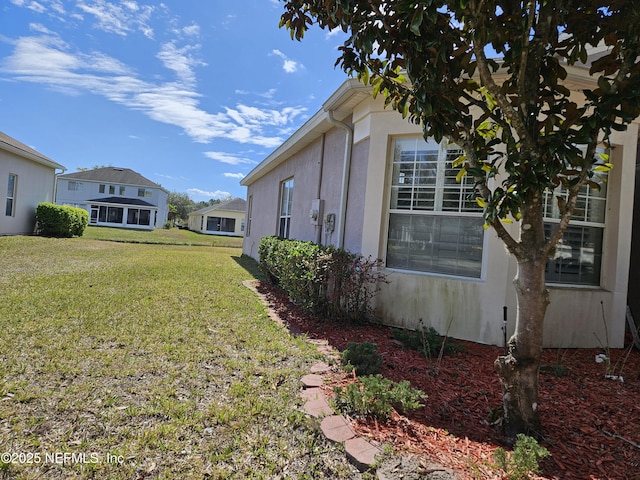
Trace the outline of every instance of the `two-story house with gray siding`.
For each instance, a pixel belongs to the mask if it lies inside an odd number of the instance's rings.
[[[131,169],[116,167],[104,167],[57,176],[56,204],[84,208],[89,214],[89,225],[151,230],[163,226],[168,217],[168,192],[158,184],[154,183]]]

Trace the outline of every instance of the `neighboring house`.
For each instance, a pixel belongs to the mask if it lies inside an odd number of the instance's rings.
[[[242,199],[236,198],[224,202],[203,208],[193,212],[188,215],[188,226],[189,230],[207,234],[234,236],[243,236],[245,228],[245,223],[246,201]]]
[[[105,167],[59,175],[57,182],[56,203],[85,209],[89,214],[89,225],[151,230],[163,226],[168,217],[168,192],[159,185],[147,179],[131,169],[115,167]]]
[[[517,264],[491,229],[483,230],[482,210],[468,196],[473,187],[468,175],[460,184],[450,163],[460,154],[455,145],[423,140],[421,127],[402,118],[396,111],[384,108],[383,98],[374,99],[370,89],[353,78],[344,82],[313,117],[254,169],[240,183],[247,187],[247,222],[242,252],[257,259],[260,238],[271,235],[335,245],[365,256],[382,259],[388,280],[374,299],[377,312],[384,323],[417,329],[421,321],[455,338],[497,345],[503,345],[503,307],[507,307],[509,335],[513,331],[516,312],[516,295],[513,283]],[[549,347],[598,347],[606,341],[611,348],[623,346],[630,264],[635,169],[638,146],[638,122],[633,122],[625,132],[613,132],[611,158],[615,165],[602,191],[583,190],[577,213],[548,267],[547,276],[552,301],[546,314],[544,344]],[[568,67],[572,89],[579,91],[591,82],[587,69]],[[558,221],[558,210],[550,193],[546,206],[548,224]],[[518,225],[505,225],[517,237]]]
[[[54,202],[56,178],[56,170],[66,170],[63,166],[33,149],[1,132],[0,133],[0,192],[3,196],[2,211],[0,218],[0,235],[33,234],[35,227],[35,213],[37,205],[41,202]]]

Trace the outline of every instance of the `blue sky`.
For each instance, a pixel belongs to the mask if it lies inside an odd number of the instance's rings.
[[[245,198],[245,188],[239,185],[240,179],[308,119],[347,76],[334,65],[344,34],[313,28],[302,42],[292,41],[287,30],[278,27],[283,4],[276,0],[168,0],[161,2],[136,0],[6,0],[0,2],[0,130],[67,167],[67,174],[85,166],[108,165],[130,168],[169,190],[186,193],[195,201],[232,196]]]

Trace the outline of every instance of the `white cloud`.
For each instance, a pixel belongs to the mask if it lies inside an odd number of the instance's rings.
[[[12,0],[12,3],[20,7],[25,7],[37,13],[42,13],[46,12],[46,7],[40,3],[32,0],[31,1],[19,0]]]
[[[199,25],[195,24],[192,24],[192,25],[184,27],[182,30],[183,33],[188,36],[198,36],[200,33],[200,29]]]
[[[149,38],[153,38],[153,29],[148,25],[154,10],[153,6],[147,5],[141,6],[134,1],[127,0],[119,2],[120,4],[103,0],[97,0],[87,2],[80,0],[77,4],[78,8],[85,13],[93,16],[97,22],[95,27],[106,32],[125,36],[133,31],[138,30]]]
[[[228,178],[230,178],[243,179],[246,175],[242,173],[224,173],[224,176]]]
[[[342,33],[343,33],[343,31],[341,27],[336,27],[330,30],[325,34],[325,38],[331,38]]]
[[[171,180],[187,180],[187,178],[183,176],[174,176],[163,174],[158,173],[154,173],[155,176],[168,179]]]
[[[196,46],[186,46],[179,49],[172,41],[161,46],[161,50],[156,56],[162,61],[166,68],[175,71],[179,79],[186,84],[191,85],[195,83],[195,75],[194,68],[197,66],[205,66],[205,63],[193,58],[188,52],[200,48]]]
[[[203,197],[217,199],[224,199],[230,197],[232,195],[228,192],[218,190],[214,191],[207,191],[195,188],[187,189],[187,193],[199,197]]]
[[[283,53],[279,50],[275,49],[270,54],[280,57],[283,61],[283,68],[286,73],[294,73],[300,69],[302,69],[305,67],[303,65],[295,61],[290,59]]]
[[[204,153],[204,155],[209,158],[223,163],[232,165],[245,164],[256,164],[257,162],[246,158],[235,155],[222,152],[209,151]]]
[[[30,23],[29,25],[29,29],[35,32],[46,34],[51,34],[54,32],[52,32],[45,26],[39,23]]]
[[[274,98],[275,94],[277,93],[277,89],[273,88],[270,89],[264,92],[253,92],[246,90],[237,89],[236,88],[235,93],[239,95],[255,95],[262,98],[269,99],[269,100]]]
[[[281,132],[291,128],[295,120],[306,112],[305,107],[286,107],[278,109],[265,109],[242,104],[232,107],[224,107],[222,112],[211,113],[204,110],[199,105],[200,94],[195,90],[195,67],[202,64],[188,54],[194,47],[177,48],[173,43],[163,45],[158,55],[167,69],[177,73],[178,81],[149,81],[139,78],[131,68],[110,56],[99,52],[83,53],[73,52],[67,44],[54,36],[22,37],[14,42],[14,52],[0,62],[0,71],[7,73],[15,80],[38,83],[68,94],[90,93],[102,96],[128,108],[140,111],[155,121],[179,127],[196,142],[207,143],[216,138],[228,139],[245,144],[251,144],[269,148],[278,146],[283,140]]]

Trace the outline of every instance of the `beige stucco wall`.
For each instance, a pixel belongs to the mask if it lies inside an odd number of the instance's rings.
[[[378,315],[386,323],[416,329],[420,321],[456,338],[498,345],[503,345],[503,307],[507,306],[508,334],[513,332],[517,315],[516,296],[512,281],[517,272],[517,264],[491,229],[485,232],[482,277],[478,280],[385,269],[389,283],[383,284],[375,300]],[[575,347],[597,347],[608,338],[609,347],[615,348],[623,346],[631,237],[635,164],[638,133],[638,126],[634,123],[628,130],[614,135],[612,157],[615,167],[608,179],[608,194],[601,287],[549,286],[551,298],[545,321],[545,346],[562,348]],[[383,109],[382,100],[366,99],[354,108],[351,120],[354,134],[344,245],[348,250],[381,259],[385,258],[390,184],[389,161],[393,141],[396,137],[421,135],[421,128],[406,121],[394,111]],[[338,216],[345,132],[334,127],[248,187],[247,199],[251,198],[253,209],[250,236],[245,237],[243,252],[256,258],[260,237],[277,233],[280,182],[294,177],[294,187],[291,238],[314,241],[326,244],[336,242],[335,234],[327,234],[310,223],[308,217],[311,201],[316,197],[324,200],[324,215],[332,212]],[[513,236],[518,236],[518,225],[506,226]]]
[[[410,328],[418,328],[420,321],[454,337],[502,346],[503,307],[507,306],[509,335],[514,331],[517,308],[513,280],[517,271],[517,265],[493,231],[486,231],[485,236],[482,279],[470,280],[427,274],[387,270],[389,283],[382,285],[376,300],[379,315],[384,322]],[[615,166],[609,178],[602,279],[601,287],[550,286],[551,300],[545,319],[545,346],[563,348],[574,346],[599,347],[608,335],[608,345],[613,348],[623,347],[631,236],[635,163],[638,127],[635,123],[626,132],[616,133],[611,140],[614,145],[612,160]],[[390,150],[394,138],[409,134],[421,134],[420,128],[407,122],[394,112],[383,110],[380,102],[365,101],[354,112],[356,141],[369,140],[369,153],[364,210],[364,228],[362,234],[362,253],[384,259],[386,244]],[[509,228],[517,237],[517,225]]]
[[[54,202],[55,169],[25,159],[0,149],[0,235],[32,234],[34,230],[35,224],[35,209],[40,202]],[[9,173],[17,175],[17,179],[15,203],[15,216],[5,216],[6,198]]]
[[[326,232],[323,224],[317,225],[312,224],[309,214],[314,200],[318,199],[322,200],[322,208],[321,217],[331,214],[339,215],[342,169],[344,158],[346,133],[341,128],[332,128],[277,168],[261,177],[260,181],[248,186],[247,195],[248,208],[252,208],[250,229],[245,236],[242,252],[257,259],[260,239],[265,236],[276,235],[278,231],[280,196],[280,186],[283,181],[294,178],[290,238],[325,244],[337,244],[337,230]],[[348,206],[347,218],[352,220],[346,230],[361,229],[363,219],[357,210],[356,193],[358,189],[363,190],[363,180],[360,175],[352,175],[350,181],[354,191],[350,193],[350,200],[355,207]],[[352,168],[359,172],[366,170],[366,157],[361,156],[352,163]],[[350,247],[359,251],[359,237],[351,235]]]

